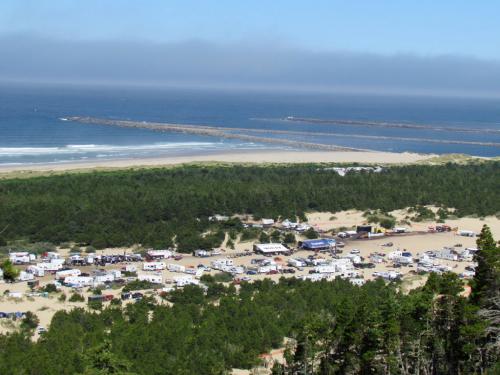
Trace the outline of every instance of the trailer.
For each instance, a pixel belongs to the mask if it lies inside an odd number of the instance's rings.
[[[475,237],[476,233],[470,230],[461,230],[459,232],[458,230],[458,234],[461,236],[470,237]]]
[[[333,265],[319,265],[313,268],[314,272],[317,273],[323,274],[324,273],[335,273],[336,271],[336,267]]]
[[[29,281],[34,280],[34,275],[30,273],[23,271],[21,271],[18,277],[18,280],[21,281]]]
[[[60,280],[64,279],[69,276],[79,276],[81,275],[81,271],[78,269],[68,269],[70,270],[65,270],[56,272],[56,279]]]
[[[32,265],[34,266],[29,266],[26,268],[26,272],[28,272],[32,274],[36,277],[44,277],[45,275],[45,269],[37,266]]]
[[[67,286],[77,288],[88,287],[92,287],[94,284],[94,280],[92,277],[86,276],[69,276],[64,278],[64,284]]]
[[[137,279],[140,281],[146,281],[155,284],[162,284],[163,282],[163,278],[161,274],[162,273],[155,273],[153,274],[138,274]]]
[[[173,251],[169,250],[148,250],[146,254],[147,259],[154,260],[163,259],[167,259],[173,257],[174,255]]]
[[[217,269],[215,270],[220,270],[225,267],[231,267],[235,264],[234,263],[232,259],[225,258],[221,258],[213,261],[211,263],[212,268]]]
[[[192,278],[194,277],[188,276],[183,276],[179,277],[175,277],[174,279],[174,283],[175,283],[177,287],[183,287],[189,285],[198,285],[200,284],[199,280]]]
[[[170,263],[169,265],[168,263],[167,269],[171,272],[186,272],[186,267],[182,265],[176,264],[174,264]]]
[[[163,262],[145,262],[143,265],[143,270],[146,271],[155,271],[162,270],[166,269],[166,264]]]
[[[291,258],[288,260],[288,264],[290,267],[294,267],[298,268],[300,267],[304,267],[306,266],[305,262],[302,261],[297,259]]]

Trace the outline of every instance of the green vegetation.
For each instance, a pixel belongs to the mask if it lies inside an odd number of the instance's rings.
[[[140,290],[153,289],[159,286],[157,285],[145,280],[139,281],[141,280],[136,280],[127,284],[123,289],[124,292],[128,292],[136,290]]]
[[[16,279],[19,275],[20,271],[15,267],[11,261],[7,259],[0,264],[0,268],[3,272],[3,277],[6,281],[11,282],[15,281]]]
[[[51,293],[56,293],[58,291],[56,285],[52,283],[48,283],[50,284],[44,285],[46,286],[42,288],[42,292]]]
[[[400,292],[399,284],[387,284],[379,280],[357,287],[344,280],[313,282],[282,278],[278,284],[268,280],[242,284],[238,292],[233,285],[226,287],[209,277],[203,277],[209,288],[206,294],[200,287],[190,286],[168,293],[167,298],[173,305],[157,304],[153,298],[146,297],[135,303],[122,307],[114,303],[105,308],[98,302],[92,308],[103,309],[98,313],[78,309],[57,312],[42,339],[32,343],[29,330],[0,336],[0,373],[43,374],[117,373],[123,374],[225,374],[231,368],[249,368],[259,364],[259,354],[283,346],[285,337],[292,338],[285,350],[287,365],[274,367],[275,373],[294,374],[304,373],[313,374],[495,374],[500,357],[498,320],[500,313],[497,303],[500,292],[500,249],[485,226],[478,240],[480,268],[474,281],[475,292],[469,300],[462,295],[464,283],[454,274],[430,275],[426,285],[407,294]]]
[[[224,286],[230,275],[202,276],[208,290],[193,285],[163,295],[170,303],[157,304],[152,296],[123,306],[116,301],[105,306],[99,300],[88,303],[91,310],[77,309],[56,312],[47,332],[37,341],[32,340],[34,316],[19,331],[0,336],[0,374],[225,374],[231,368],[251,368],[259,363],[259,354],[284,346],[284,338],[292,338],[285,352],[287,364],[273,370],[282,374],[447,374],[493,374],[498,370],[500,333],[500,248],[485,226],[478,240],[477,273],[472,283],[473,291],[470,298],[463,297],[463,281],[453,274],[431,275],[424,287],[405,293],[399,284],[387,284],[379,280],[357,287],[344,280],[313,282],[282,278],[277,284],[267,280]],[[353,173],[342,177],[317,165],[281,167],[194,167],[66,175],[0,181],[0,226],[3,239],[11,246],[21,243],[72,242],[83,248],[141,244],[145,246],[164,247],[177,243],[182,251],[219,246],[228,232],[232,241],[241,233],[241,239],[293,240],[286,235],[243,227],[238,218],[215,224],[207,219],[215,213],[229,215],[240,213],[262,217],[303,218],[306,211],[336,211],[353,208],[381,212],[412,206],[422,221],[431,216],[424,205],[456,208],[455,214],[484,216],[500,212],[500,161],[481,164],[395,167],[380,173]],[[149,282],[134,281],[125,287],[124,291],[154,288]],[[55,285],[49,284],[44,290],[55,293]],[[438,212],[440,220],[448,213]],[[73,294],[69,301],[80,299]]]
[[[353,173],[343,177],[318,165],[272,166],[198,166],[130,171],[83,173],[0,181],[0,228],[5,228],[2,236],[9,244],[20,239],[32,242],[49,241],[53,243],[74,242],[98,248],[142,244],[147,247],[164,248],[173,245],[174,237],[181,251],[189,252],[198,248],[219,247],[227,230],[242,232],[242,241],[258,237],[261,231],[242,228],[240,220],[234,219],[221,223],[212,223],[207,218],[215,213],[230,215],[238,213],[266,217],[304,217],[304,212],[318,210],[334,212],[354,208],[362,210],[380,209],[384,212],[411,206],[437,205],[456,208],[456,215],[460,216],[476,214],[480,216],[493,215],[500,211],[499,185],[500,181],[500,161],[478,164],[392,167],[381,173]]]
[[[78,293],[74,293],[70,296],[69,301],[70,302],[84,302],[85,300],[85,299],[82,294]]]
[[[36,314],[32,313],[31,311],[27,311],[24,317],[21,322],[20,329],[26,331],[31,331],[35,329],[37,327],[39,323],[39,319]]]
[[[363,215],[367,220],[370,223],[380,224],[380,226],[386,229],[392,229],[396,224],[396,220],[393,216],[388,213],[384,212],[382,212],[379,210],[376,210],[372,211],[366,211]]]

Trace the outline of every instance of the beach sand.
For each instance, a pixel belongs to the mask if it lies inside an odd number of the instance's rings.
[[[0,165],[0,174],[25,171],[25,172],[36,171],[40,172],[100,169],[113,169],[137,167],[169,166],[190,163],[257,163],[261,164],[270,163],[348,163],[383,164],[404,164],[413,163],[433,158],[436,155],[428,155],[412,153],[398,153],[367,151],[299,151],[273,150],[266,150],[262,151],[244,151],[186,156],[169,156],[153,158],[143,158],[116,160],[105,160],[82,162],[22,165]]]

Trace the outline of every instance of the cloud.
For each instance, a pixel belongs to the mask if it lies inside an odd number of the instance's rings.
[[[0,61],[0,79],[7,80],[58,82],[172,85],[193,85],[231,87],[283,88],[385,92],[430,93],[453,93],[463,95],[500,95],[500,61],[482,60],[464,56],[417,56],[405,54],[388,56],[358,53],[346,51],[317,52],[281,45],[250,43],[219,44],[196,40],[179,43],[157,44],[151,42],[105,41],[71,41],[50,39],[24,34],[0,36],[0,50],[2,54]]]

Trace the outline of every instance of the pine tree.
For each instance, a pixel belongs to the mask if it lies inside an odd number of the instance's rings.
[[[483,342],[481,346],[483,349],[481,364],[481,369],[493,365],[500,360],[500,248],[495,241],[488,226],[484,225],[480,235],[477,241],[478,249],[475,260],[477,261],[476,274],[472,284],[473,292],[471,295],[471,303],[479,308],[478,315],[485,323]]]
[[[484,225],[478,238],[477,241],[478,250],[475,257],[475,261],[477,262],[476,273],[472,285],[472,289],[471,300],[473,303],[480,304],[483,298],[487,298],[490,293],[498,293],[499,288],[500,258],[500,250],[497,246],[488,226]]]

